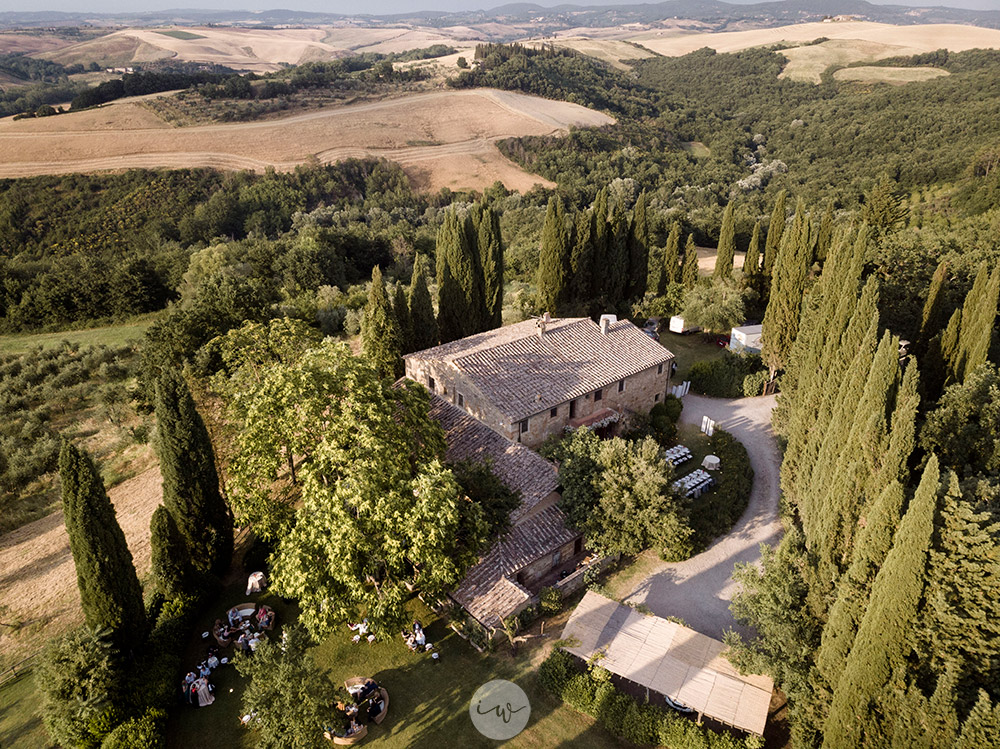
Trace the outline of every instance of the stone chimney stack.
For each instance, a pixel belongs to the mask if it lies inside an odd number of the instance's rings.
[[[600,321],[600,329],[602,334],[607,335],[609,331],[610,325],[610,320],[606,317],[602,317]]]
[[[545,312],[536,322],[536,326],[539,338],[543,337],[546,330],[548,324],[552,319],[549,312]]]

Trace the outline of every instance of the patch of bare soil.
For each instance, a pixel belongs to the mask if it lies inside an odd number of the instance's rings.
[[[0,628],[0,664],[15,663],[37,651],[49,640],[83,621],[75,569],[61,510],[0,537],[0,601],[5,621],[18,621],[22,625],[16,631]],[[115,508],[118,521],[125,535],[140,578],[148,574],[150,565],[149,527],[151,516],[162,499],[161,478],[158,465],[108,491]]]

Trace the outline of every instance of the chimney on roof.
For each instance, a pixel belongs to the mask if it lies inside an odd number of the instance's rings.
[[[617,316],[612,314],[603,314],[600,319],[600,329],[602,334],[607,335],[611,324],[617,322]]]
[[[539,338],[543,337],[548,324],[552,319],[549,312],[545,312],[540,318],[536,320],[536,326]]]

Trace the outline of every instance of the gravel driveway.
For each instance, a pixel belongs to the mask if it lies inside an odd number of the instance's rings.
[[[725,629],[746,630],[735,623],[728,607],[736,586],[731,576],[735,563],[760,560],[759,544],[776,545],[783,531],[778,516],[780,453],[770,426],[771,412],[775,404],[775,396],[726,400],[688,394],[683,400],[684,406],[680,422],[700,426],[703,415],[716,420],[718,426],[733,434],[747,449],[755,477],[748,508],[729,534],[718,539],[704,552],[680,563],[663,563],[627,596],[626,601],[644,604],[657,615],[679,617],[695,630],[720,639]]]

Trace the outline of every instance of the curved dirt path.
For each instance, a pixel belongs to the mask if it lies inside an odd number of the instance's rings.
[[[626,601],[644,604],[657,615],[681,617],[695,631],[720,639],[726,629],[744,630],[734,620],[728,608],[737,584],[732,579],[733,564],[760,560],[760,543],[776,544],[783,533],[778,514],[780,453],[770,426],[771,413],[775,404],[775,396],[729,400],[710,398],[690,394],[685,396],[681,422],[700,426],[702,417],[707,415],[717,422],[717,426],[733,434],[747,449],[755,477],[748,508],[731,532],[716,541],[702,553],[680,563],[663,563],[626,596]]]

